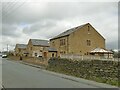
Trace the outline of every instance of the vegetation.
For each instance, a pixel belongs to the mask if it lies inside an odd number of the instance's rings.
[[[114,58],[120,58],[120,51],[117,52],[117,51],[110,50],[113,52]]]
[[[120,76],[119,74],[118,76],[118,66],[120,67],[118,62],[110,61],[103,61],[97,60],[87,61],[89,60],[81,61],[74,61],[66,59],[54,58],[53,58],[49,60],[47,70],[55,71],[56,72],[63,73],[65,74],[74,76],[87,79],[89,80],[93,80],[99,82],[105,83],[113,85],[120,86],[120,82],[117,81],[119,81],[118,79]]]

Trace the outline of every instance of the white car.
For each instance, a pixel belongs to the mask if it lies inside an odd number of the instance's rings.
[[[7,58],[7,56],[8,55],[4,54],[3,53],[2,58]]]

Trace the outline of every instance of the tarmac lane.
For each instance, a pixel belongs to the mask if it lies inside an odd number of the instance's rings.
[[[0,89],[2,89],[2,57],[0,57]]]
[[[5,57],[2,61],[3,66],[2,67],[2,84],[3,84],[5,88],[115,88],[115,87],[110,85],[94,82],[95,81],[86,80],[74,77],[61,74],[53,72],[47,71],[48,70],[43,70],[39,68],[37,68],[27,65],[14,61],[6,60]]]

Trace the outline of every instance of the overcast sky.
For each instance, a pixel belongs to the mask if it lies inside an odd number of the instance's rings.
[[[2,21],[1,23],[2,27],[0,27],[2,31],[2,38],[0,41],[1,42],[0,47],[3,47],[0,49],[6,49],[8,43],[9,47],[9,49],[14,49],[16,43],[22,43],[27,44],[29,39],[31,38],[40,39],[47,39],[47,40],[57,35],[66,30],[86,23],[90,23],[106,40],[106,48],[111,49],[117,49],[118,45],[118,3],[116,2],[54,2],[27,2],[16,2],[12,1],[14,2],[2,2],[2,5],[0,4],[2,7],[2,16],[1,14]]]

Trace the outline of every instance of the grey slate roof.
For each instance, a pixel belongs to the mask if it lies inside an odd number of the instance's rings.
[[[51,39],[51,40],[54,39],[58,38],[69,35],[75,31],[81,28],[87,24],[89,23],[87,23],[82,25],[69,29],[66,31],[58,35]]]
[[[47,40],[35,39],[31,39],[32,45],[38,45],[45,46],[49,46],[49,41]]]
[[[55,48],[49,47],[48,50],[49,51],[57,52],[57,49]]]
[[[17,44],[17,47],[20,48],[24,49],[28,47],[27,46],[26,44]]]

